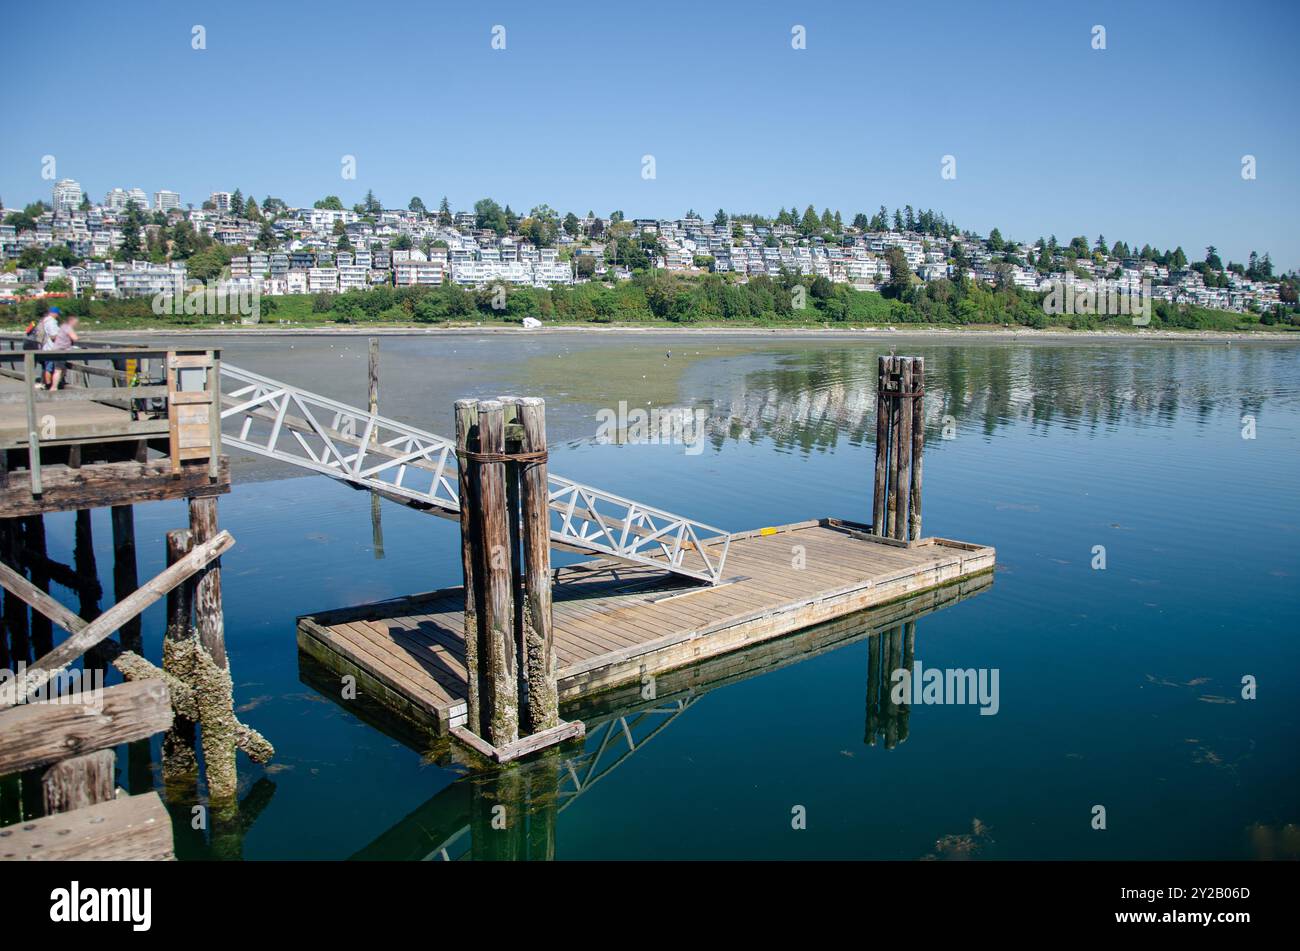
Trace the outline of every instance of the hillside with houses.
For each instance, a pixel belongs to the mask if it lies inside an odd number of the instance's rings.
[[[66,178],[53,186],[51,200],[0,210],[0,300],[11,304],[58,295],[100,301],[182,295],[197,285],[268,298],[349,294],[379,288],[554,289],[592,283],[611,286],[649,272],[689,278],[710,275],[740,286],[758,280],[815,287],[820,282],[900,300],[947,302],[970,287],[1045,296],[1053,286],[1085,284],[1103,294],[1147,293],[1156,303],[1255,316],[1264,324],[1295,323],[1296,275],[1275,275],[1269,255],[1251,254],[1247,263],[1224,262],[1212,246],[1195,262],[1180,248],[1161,250],[1078,236],[1059,242],[1055,236],[1027,242],[962,230],[932,211],[896,210],[857,215],[847,224],[839,212],[790,209],[768,216],[719,212],[708,218],[691,211],[679,219],[564,214],[541,204],[523,215],[486,198],[469,210],[454,211],[445,198],[435,211],[415,197],[403,208],[387,208],[371,193],[349,209],[334,195],[298,209],[270,196],[260,202],[239,192],[212,192],[196,209],[171,190],[114,189],[94,203],[77,182]]]

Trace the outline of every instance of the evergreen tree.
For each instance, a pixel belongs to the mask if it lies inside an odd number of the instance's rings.
[[[799,230],[803,235],[808,236],[816,234],[820,227],[820,221],[812,205],[808,205],[799,224]]]

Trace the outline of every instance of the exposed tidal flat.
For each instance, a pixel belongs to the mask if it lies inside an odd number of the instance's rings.
[[[915,621],[915,659],[924,669],[998,671],[996,715],[969,704],[913,704],[904,733],[882,734],[869,684],[881,635],[844,640],[843,646],[746,676],[664,690],[658,705],[593,717],[586,750],[568,754],[581,786],[566,778],[553,790],[557,858],[1294,858],[1300,728],[1300,650],[1293,633],[1300,602],[1300,501],[1293,489],[1300,438],[1300,352],[1287,341],[1081,337],[1081,333],[903,333],[583,330],[579,331],[394,333],[381,340],[380,411],[402,421],[447,434],[455,398],[510,393],[545,397],[553,471],[735,531],[826,515],[865,519],[870,507],[876,357],[891,350],[926,357],[926,533],[997,546],[999,566],[991,587]],[[297,615],[459,583],[457,525],[385,502],[377,535],[368,496],[260,459],[239,457],[220,518],[237,543],[224,560],[226,623],[240,715],[277,744],[270,768],[241,765],[249,824],[220,847],[248,858],[422,857],[465,852],[471,804],[492,781],[468,778],[376,729],[299,663],[294,636]],[[220,345],[224,361],[360,406],[366,398],[367,331],[255,331],[182,337],[186,345]],[[620,405],[703,410],[704,451],[673,444],[613,445],[596,441],[599,412]],[[143,577],[160,570],[163,553],[144,544],[184,521],[179,503],[137,507]],[[189,809],[175,801],[181,856],[210,854],[187,836]],[[637,748],[606,773],[622,740],[625,721]],[[157,653],[162,618],[144,615],[150,652]],[[1105,806],[1107,829],[1092,828],[1094,806]],[[807,828],[791,828],[793,807],[806,810]],[[1243,696],[1243,677],[1258,681],[1255,699]]]

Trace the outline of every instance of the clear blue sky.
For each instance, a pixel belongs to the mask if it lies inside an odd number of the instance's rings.
[[[3,14],[9,94],[0,146],[0,194],[9,206],[51,195],[39,162],[48,153],[98,201],[111,187],[174,188],[196,206],[214,189],[305,203],[332,192],[351,204],[371,188],[387,205],[403,205],[417,193],[430,207],[445,193],[457,209],[487,195],[522,211],[544,201],[560,211],[677,217],[688,209],[772,212],[792,204],[854,212],[910,204],[942,211],[961,226],[1024,240],[1079,234],[1185,249],[1195,261],[1209,242],[1234,261],[1267,249],[1280,269],[1300,267],[1300,156],[1295,108],[1300,4],[1016,2],[600,3],[98,2],[11,5]],[[957,180],[939,177],[944,154],[957,157]],[[341,180],[340,159],[356,155],[357,179]],[[192,25],[206,27],[207,50],[191,50]],[[792,25],[807,27],[807,49],[791,49]],[[1106,27],[1107,50],[1090,48],[1094,23]],[[1257,157],[1257,180],[1240,177],[1245,153]],[[506,26],[506,50],[490,49],[494,24]],[[655,156],[657,179],[640,177],[644,154]]]

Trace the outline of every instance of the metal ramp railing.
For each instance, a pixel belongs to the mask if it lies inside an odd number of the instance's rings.
[[[222,443],[373,490],[395,501],[449,516],[459,512],[455,445],[450,439],[222,362]],[[714,584],[720,581],[731,537],[726,531],[550,473],[551,544],[565,549],[602,555],[629,563],[657,568]]]

